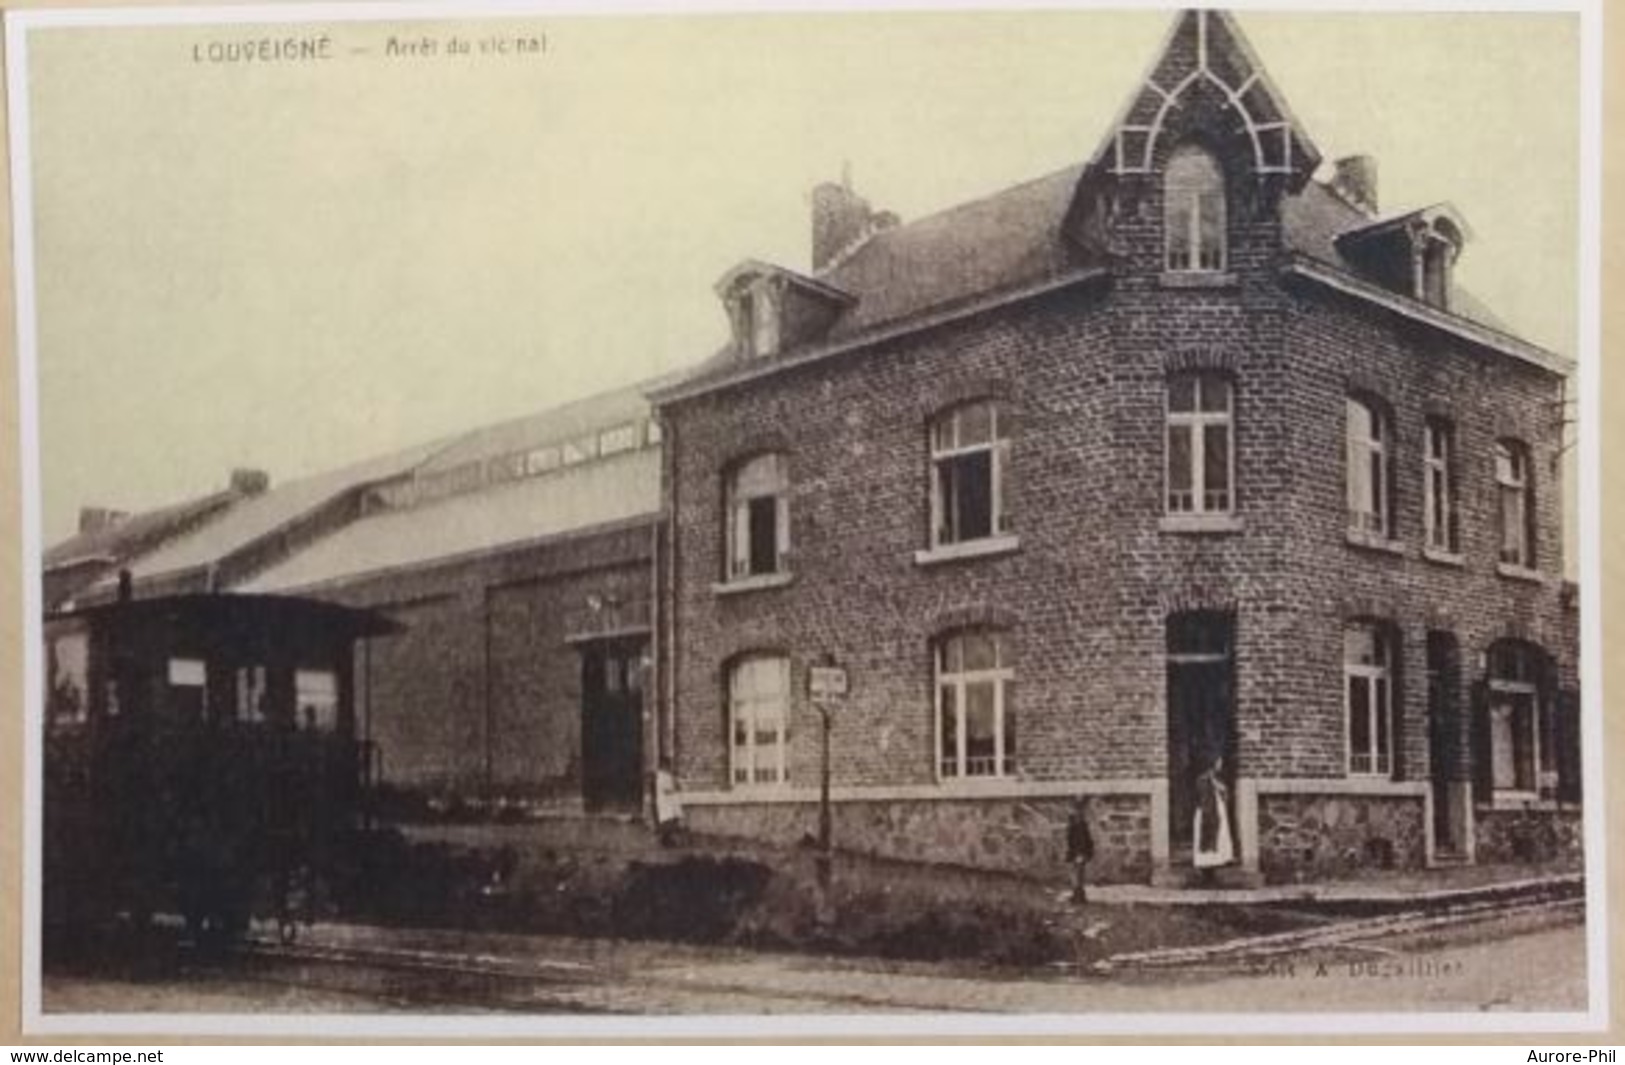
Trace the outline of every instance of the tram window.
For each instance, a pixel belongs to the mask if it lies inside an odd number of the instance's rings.
[[[49,718],[53,723],[81,723],[89,718],[88,681],[88,638],[81,631],[58,636],[52,643],[49,665],[51,676],[50,688],[47,694]]]
[[[300,727],[310,730],[329,732],[336,730],[338,721],[338,687],[336,674],[329,670],[297,670],[295,674],[295,692],[298,711],[297,721]]]
[[[260,723],[266,720],[266,670],[263,665],[240,667],[236,670],[237,688],[237,720],[246,723]]]
[[[205,662],[197,659],[172,658],[168,664],[168,682],[172,712],[177,720],[193,723],[202,721],[205,715],[207,683],[207,671]]]

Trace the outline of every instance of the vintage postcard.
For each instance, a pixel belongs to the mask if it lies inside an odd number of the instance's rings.
[[[1607,1024],[1596,518],[1599,4],[1446,11],[1066,6],[1026,9],[320,5],[12,11],[6,19],[27,530],[25,1024],[28,1032],[307,1035],[1590,1031]]]

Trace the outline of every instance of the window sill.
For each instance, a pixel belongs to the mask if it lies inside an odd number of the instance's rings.
[[[1013,783],[1019,782],[1025,779],[1018,770],[1009,773],[968,777],[937,776],[936,785],[939,793],[945,797],[956,798],[974,798],[1006,789]]]
[[[925,566],[970,559],[999,556],[1012,553],[1019,549],[1019,538],[1013,535],[1000,535],[917,551],[914,555],[915,565]]]
[[[1537,570],[1502,562],[1497,562],[1496,570],[1499,576],[1536,584],[1545,584],[1545,578],[1543,574]]]
[[[1231,289],[1239,287],[1239,280],[1235,274],[1225,271],[1180,271],[1171,270],[1162,272],[1159,283],[1165,288],[1188,289]]]
[[[1545,809],[1557,807],[1555,801],[1541,798],[1539,794],[1534,792],[1508,791],[1493,794],[1490,803],[1476,802],[1475,807],[1480,810],[1493,811]]]
[[[729,794],[747,800],[757,798],[766,799],[785,794],[790,790],[789,780],[775,783],[734,783],[727,789]]]
[[[1244,528],[1242,520],[1239,516],[1229,513],[1191,514],[1177,513],[1166,515],[1159,520],[1159,531],[1174,534],[1233,534],[1242,532]]]
[[[718,596],[725,596],[743,594],[751,592],[784,587],[792,583],[794,574],[787,572],[781,572],[734,579],[712,584],[712,593]]]
[[[1476,813],[1512,812],[1519,811],[1537,813],[1581,812],[1585,804],[1550,798],[1537,798],[1524,793],[1516,793],[1494,798],[1490,803],[1475,802],[1474,808]]]
[[[1346,530],[1346,543],[1351,546],[1402,557],[1407,553],[1403,541],[1356,530]]]
[[[1462,554],[1431,547],[1423,547],[1422,556],[1427,561],[1442,565],[1463,568],[1465,564],[1465,558]]]

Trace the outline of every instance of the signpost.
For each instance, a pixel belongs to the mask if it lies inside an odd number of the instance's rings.
[[[821,916],[826,922],[833,917],[831,901],[832,865],[831,743],[832,713],[845,700],[848,690],[847,670],[833,666],[833,656],[825,655],[825,665],[812,667],[809,671],[809,696],[820,714],[822,723],[822,752],[817,869]]]

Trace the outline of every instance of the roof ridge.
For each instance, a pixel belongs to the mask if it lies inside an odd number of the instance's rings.
[[[1053,180],[1071,171],[1076,171],[1080,177],[1088,167],[1087,161],[1080,161],[984,194],[936,210],[877,233],[870,237],[871,241],[906,230],[935,219],[996,200],[1023,189]]]

